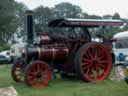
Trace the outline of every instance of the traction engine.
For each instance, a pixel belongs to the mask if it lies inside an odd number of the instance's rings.
[[[91,36],[89,31],[88,28],[96,28],[102,26],[120,26],[124,23],[123,22],[119,20],[105,20],[85,19],[57,19],[50,22],[49,22],[48,26],[52,28],[54,27],[65,28],[71,28],[74,32],[77,35],[73,36],[63,36],[65,35],[60,36],[56,34],[55,36],[50,36],[50,34],[46,33],[39,33],[37,39],[38,42],[34,42],[33,37],[33,29],[32,12],[27,10],[26,15],[27,21],[26,25],[27,33],[27,43],[28,43],[22,52],[22,56],[15,61],[12,68],[12,77],[14,81],[19,82],[23,82],[25,81],[27,85],[34,87],[40,88],[45,87],[48,83],[54,76],[55,72],[56,72],[60,73],[62,77],[67,76],[73,76],[82,80],[90,82],[95,82],[100,81],[106,79],[110,72],[112,64],[111,55],[108,49],[104,44],[96,42],[92,42]],[[81,27],[83,32],[76,32],[74,28]]]

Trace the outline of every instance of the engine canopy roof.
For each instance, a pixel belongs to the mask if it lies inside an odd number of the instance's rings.
[[[77,19],[66,18],[62,19],[57,19],[50,22],[48,24],[49,27],[93,27],[108,26],[120,26],[124,24],[125,23],[121,20],[115,20],[101,19]]]

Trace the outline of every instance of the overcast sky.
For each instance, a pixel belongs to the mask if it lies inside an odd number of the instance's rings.
[[[33,9],[41,5],[45,6],[52,7],[56,4],[63,2],[69,2],[73,4],[78,5],[83,9],[83,11],[88,13],[89,14],[94,14],[102,16],[102,15],[109,14],[113,15],[114,13],[118,12],[121,16],[122,17],[128,18],[128,0],[15,0],[17,1],[25,3],[26,6],[27,4],[28,8]]]

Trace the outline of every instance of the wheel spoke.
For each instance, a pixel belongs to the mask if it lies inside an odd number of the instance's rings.
[[[21,75],[21,73],[17,73],[16,75],[20,77]]]
[[[90,74],[93,74],[94,68],[92,65],[90,69]]]
[[[100,68],[96,66],[96,72],[97,76],[100,76]]]
[[[88,48],[87,52],[89,59],[92,59],[93,58],[92,54]]]
[[[98,61],[98,63],[103,64],[107,64],[109,62],[105,60],[101,60],[103,61]]]
[[[97,67],[95,67],[95,71],[98,73],[99,72],[99,68]]]
[[[36,78],[37,72],[30,72],[28,73],[30,77],[31,76],[34,78]]]
[[[98,53],[96,48],[95,50],[94,57],[96,58]]]
[[[90,64],[90,60],[85,58],[84,57],[81,61],[81,62],[83,65],[86,64]]]
[[[95,73],[95,68],[92,66],[90,70],[88,76],[89,74],[89,78],[95,79],[96,71]]]
[[[36,75],[38,73],[36,72],[32,72],[32,71],[27,74],[32,75]]]
[[[91,66],[92,65],[87,65],[83,67],[83,70],[89,69]]]
[[[18,73],[16,74],[18,79],[22,80],[24,79],[22,79],[24,75],[22,73]]]
[[[43,72],[42,74],[42,78],[46,78],[48,74],[49,73]]]
[[[83,54],[85,55],[87,59],[90,59],[89,55],[86,53]]]
[[[96,50],[95,55],[95,57],[98,57],[104,55],[102,51],[102,49],[97,47],[95,50]]]
[[[21,71],[21,68],[17,67],[16,70],[17,71]]]
[[[104,54],[103,54],[97,57],[99,58],[97,59],[102,60],[104,58]]]
[[[104,51],[103,53],[102,49],[98,48],[100,49],[97,49],[98,53],[98,57],[100,57],[104,56]]]
[[[48,75],[48,73],[46,69],[44,71],[44,68],[41,72],[41,73],[43,77]]]
[[[102,64],[98,64],[98,68],[99,66],[102,70],[103,69],[106,67]]]
[[[28,78],[30,80],[34,80],[34,77],[31,75],[29,75]]]
[[[41,64],[36,64],[37,70],[35,71],[40,72],[40,68],[41,70],[40,65]]]
[[[81,66],[88,65],[88,63],[81,63]]]
[[[86,72],[86,74],[89,74],[90,70],[90,68],[88,68]]]
[[[95,57],[95,48],[91,47],[92,49],[92,56]]]

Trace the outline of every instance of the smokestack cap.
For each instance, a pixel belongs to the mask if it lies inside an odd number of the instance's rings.
[[[27,15],[32,15],[33,13],[33,11],[32,10],[28,10],[24,13]]]

